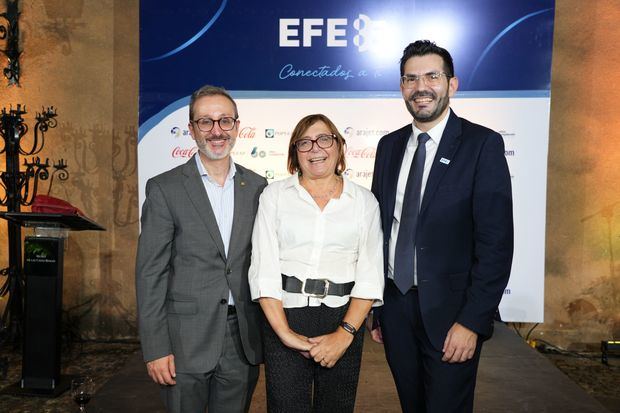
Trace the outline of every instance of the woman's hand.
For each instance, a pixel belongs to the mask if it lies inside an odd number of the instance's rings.
[[[314,345],[304,336],[297,333],[290,328],[281,302],[280,300],[268,297],[261,297],[259,302],[264,313],[273,330],[284,345],[292,349],[299,351],[301,355],[307,358],[310,358],[309,351]]]
[[[308,338],[304,336],[297,333],[290,329],[286,330],[286,331],[278,333],[278,336],[283,344],[291,349],[299,351],[301,355],[306,358],[310,358],[310,354],[309,352],[316,344],[311,343]]]
[[[310,349],[310,356],[323,367],[332,368],[351,344],[353,342],[354,336],[339,326],[333,333],[308,339],[309,342],[316,345]],[[357,330],[361,327],[371,307],[373,300],[364,299],[352,297],[350,301],[349,307],[343,319]],[[363,332],[358,332],[358,334],[363,334]]]
[[[353,341],[354,336],[343,329],[339,327],[336,331],[332,333],[308,339],[309,342],[314,345],[309,352],[311,357],[322,366],[328,368],[332,368],[341,357]]]

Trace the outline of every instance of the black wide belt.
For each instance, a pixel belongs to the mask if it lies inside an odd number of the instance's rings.
[[[307,279],[302,281],[295,277],[282,274],[282,286],[283,290],[292,293],[300,293],[305,296],[317,298],[324,298],[327,296],[345,296],[350,294],[354,286],[355,282],[341,283],[333,283],[326,279]]]

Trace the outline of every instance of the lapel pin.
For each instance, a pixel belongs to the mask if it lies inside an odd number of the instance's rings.
[[[245,186],[245,182],[243,181],[241,181],[240,184],[240,186]]]
[[[440,160],[441,163],[448,165],[450,162],[450,160],[442,157]]]

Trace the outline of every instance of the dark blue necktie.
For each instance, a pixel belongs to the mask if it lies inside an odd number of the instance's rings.
[[[404,294],[414,285],[414,266],[415,238],[420,205],[422,181],[426,154],[425,144],[431,137],[426,133],[421,133],[418,137],[418,145],[409,172],[404,194],[398,235],[395,249],[394,268],[394,281],[399,290]]]

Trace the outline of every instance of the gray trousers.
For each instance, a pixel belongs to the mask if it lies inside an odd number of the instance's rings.
[[[162,386],[161,391],[166,408],[169,413],[220,413],[239,413],[248,411],[252,397],[259,375],[259,366],[249,364],[244,354],[239,334],[238,320],[236,314],[228,315],[225,341],[221,355],[215,369],[209,372],[193,374],[185,373],[177,373],[175,386]]]

